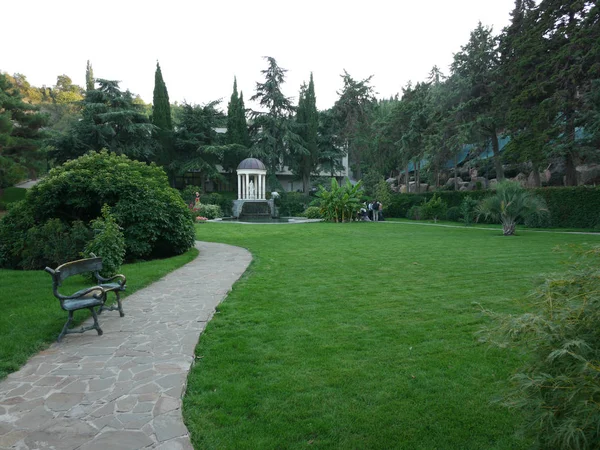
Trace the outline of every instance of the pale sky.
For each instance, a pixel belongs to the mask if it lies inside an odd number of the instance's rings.
[[[33,86],[54,86],[58,75],[67,74],[77,85],[84,86],[86,62],[90,60],[96,77],[121,81],[121,87],[141,96],[148,103],[152,102],[156,61],[159,61],[171,102],[202,104],[221,98],[224,111],[232,91],[233,77],[237,76],[239,90],[243,90],[247,108],[254,106],[247,100],[254,94],[256,83],[263,80],[260,71],[268,67],[261,56],[272,56],[287,72],[283,92],[296,100],[300,86],[313,71],[318,109],[332,107],[342,87],[341,75],[345,68],[354,79],[362,79],[374,74],[372,81],[379,98],[395,95],[410,79],[414,82],[425,80],[431,68],[437,64],[446,75],[453,56],[468,41],[470,32],[481,22],[499,33],[509,22],[515,0],[301,0],[174,0],[166,1],[146,0],[20,0],[2,2],[2,43],[0,47],[0,72],[24,74]]]

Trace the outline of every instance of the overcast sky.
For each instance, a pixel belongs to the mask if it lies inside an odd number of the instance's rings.
[[[172,0],[168,1],[108,0],[17,0],[2,2],[2,43],[0,47],[0,72],[23,73],[34,86],[54,86],[58,75],[66,74],[78,85],[84,86],[86,61],[91,60],[95,77],[121,81],[121,87],[141,96],[147,102],[152,102],[156,61],[160,63],[171,101],[201,104],[222,98],[221,108],[226,110],[235,75],[248,107],[257,82],[263,79],[260,71],[266,68],[265,56],[273,56],[287,73],[283,91],[296,101],[300,85],[313,71],[318,109],[326,109],[334,104],[342,87],[341,75],[345,68],[355,80],[374,75],[372,83],[379,97],[388,97],[399,92],[408,81],[424,81],[433,65],[438,65],[446,74],[454,53],[468,42],[469,34],[480,21],[498,33],[508,24],[515,0],[301,0]]]

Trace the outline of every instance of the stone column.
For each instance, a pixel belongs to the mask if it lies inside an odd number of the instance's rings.
[[[241,200],[241,178],[240,174],[237,174],[238,188],[238,200]]]
[[[245,174],[245,194],[244,199],[248,200],[249,198],[249,191],[248,187],[249,181],[249,174]]]
[[[256,200],[262,200],[262,185],[261,180],[262,182],[262,177],[259,175],[257,175],[256,178]]]

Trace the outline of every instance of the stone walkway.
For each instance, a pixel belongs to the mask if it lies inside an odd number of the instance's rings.
[[[248,250],[223,244],[197,242],[196,246],[201,252],[198,258],[145,289],[139,291],[124,299],[125,317],[120,318],[117,312],[105,312],[99,317],[104,336],[98,336],[94,330],[81,334],[67,335],[62,341],[30,359],[23,368],[0,383],[0,449],[33,449],[130,450],[142,448],[175,449],[192,449],[188,432],[182,421],[181,406],[187,375],[193,362],[195,345],[216,307],[228,293],[232,285],[245,271],[252,258]]]

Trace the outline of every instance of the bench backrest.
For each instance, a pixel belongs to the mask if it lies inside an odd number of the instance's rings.
[[[60,285],[62,281],[73,275],[89,272],[102,271],[102,257],[96,257],[94,258],[88,258],[66,263],[54,270],[47,268],[45,270],[52,274],[54,281]]]

